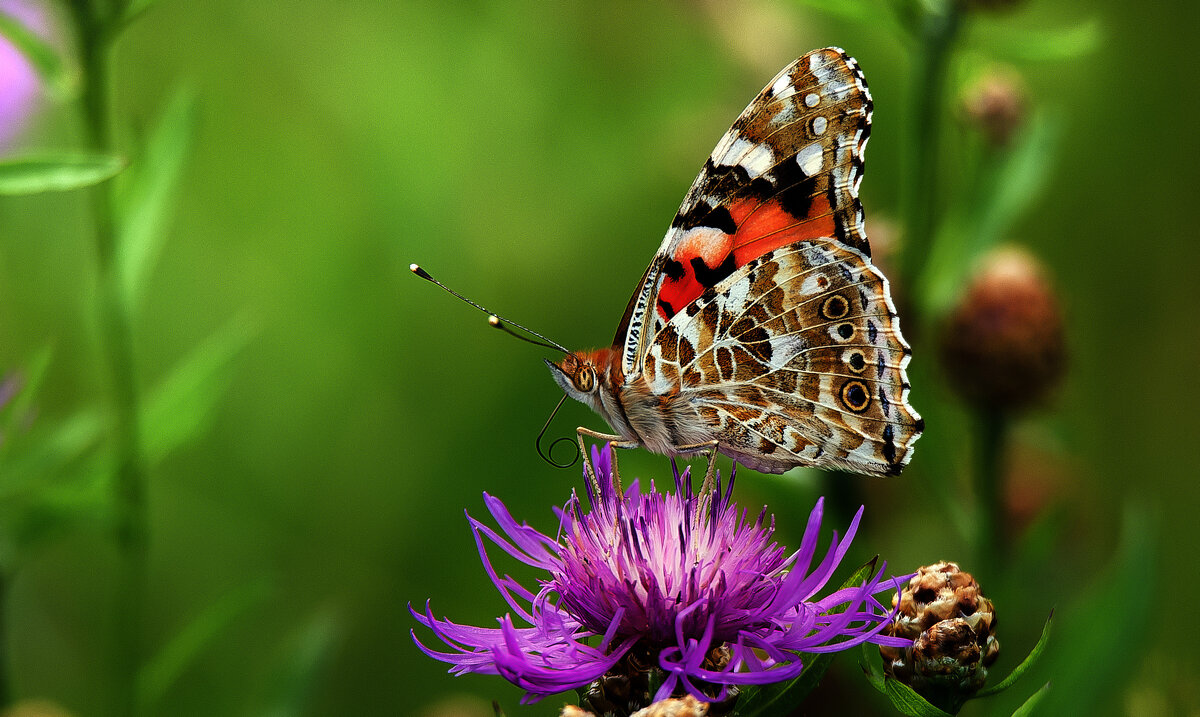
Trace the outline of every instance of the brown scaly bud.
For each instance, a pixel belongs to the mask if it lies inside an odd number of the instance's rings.
[[[943,326],[940,342],[941,360],[953,387],[967,402],[977,407],[1004,412],[1018,411],[1042,402],[1061,380],[1066,364],[1064,328],[1058,301],[1037,260],[1029,252],[1013,247],[997,249],[988,254],[968,286],[964,295]]]
[[[709,713],[709,705],[690,695],[686,695],[682,698],[671,698],[657,702],[645,708],[634,713],[631,717],[706,717]]]
[[[709,705],[690,695],[681,698],[669,698],[652,704],[633,713],[629,717],[709,717]],[[580,707],[572,705],[565,705],[560,713],[560,717],[598,717],[594,713]]]
[[[962,99],[962,110],[966,120],[982,132],[991,146],[1001,148],[1008,147],[1013,136],[1024,122],[1028,114],[1028,104],[1024,88],[1019,76],[1012,70],[993,69],[969,86]]]
[[[956,711],[963,701],[982,687],[987,678],[988,668],[999,655],[999,644],[995,636],[995,615],[991,601],[984,597],[978,584],[970,574],[962,571],[957,564],[943,561],[920,569],[901,593],[893,599],[893,606],[898,608],[895,620],[884,630],[884,634],[911,640],[911,647],[880,647],[886,675],[907,684],[935,704]]]

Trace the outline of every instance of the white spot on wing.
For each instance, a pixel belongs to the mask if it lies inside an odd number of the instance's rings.
[[[823,293],[828,284],[828,280],[823,273],[817,273],[806,277],[801,284],[801,294],[805,296],[815,296]]]
[[[739,164],[748,171],[747,172],[751,178],[758,178],[767,171],[774,165],[774,156],[770,146],[764,143],[760,143],[755,146],[741,158]]]
[[[773,96],[781,94],[789,88],[792,84],[792,80],[789,74],[785,73],[780,75],[772,85],[771,90]]]
[[[826,117],[818,116],[812,120],[812,126],[813,132],[817,135],[821,135],[826,131],[828,124]]]
[[[806,106],[810,107],[814,107],[818,105],[820,101],[820,96],[815,93],[810,93],[805,96],[804,101]]]
[[[831,74],[825,61],[824,53],[820,52],[813,52],[809,59],[809,66],[810,70],[817,78],[820,83],[824,84],[828,83]]]
[[[731,142],[727,144],[723,142],[724,150],[719,156],[715,151],[712,158],[715,165],[730,166],[739,163],[740,158],[748,152],[753,147],[753,143],[739,135],[733,135],[731,131],[729,136],[734,138]]]
[[[823,162],[823,151],[822,146],[818,143],[813,143],[804,147],[797,153],[796,160],[802,172],[808,176],[812,176],[820,172]]]

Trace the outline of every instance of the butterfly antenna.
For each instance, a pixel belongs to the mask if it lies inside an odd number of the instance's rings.
[[[514,337],[532,344],[564,353],[571,353],[568,349],[541,334],[513,321],[504,318],[462,295],[447,286],[433,277],[418,265],[414,263],[410,265],[410,270],[419,277],[433,283],[460,300],[489,315],[489,324]],[[509,324],[541,340],[536,340],[517,333],[508,327]]]
[[[578,445],[571,439],[567,437],[561,437],[552,442],[548,450],[544,452],[541,446],[541,441],[548,429],[550,424],[565,401],[567,397],[564,393],[539,432],[535,440],[535,445],[538,455],[549,464],[558,468],[570,468],[580,459],[580,450]],[[563,441],[567,441],[574,447],[575,451],[572,461],[565,463],[560,463],[552,459],[553,449]]]

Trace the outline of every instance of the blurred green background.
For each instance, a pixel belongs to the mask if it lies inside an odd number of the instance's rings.
[[[608,343],[627,299],[700,164],[737,113],[777,70],[808,49],[839,44],[860,60],[877,104],[863,193],[870,228],[896,222],[910,134],[912,55],[887,24],[859,24],[792,2],[305,2],[161,1],[120,41],[115,82],[121,138],[139,137],[181,86],[195,93],[200,117],[162,249],[133,324],[137,372],[148,391],[215,332],[248,325],[252,338],[230,362],[204,434],[153,466],[145,649],[152,654],[216,605],[228,613],[149,711],[166,715],[487,714],[492,697],[513,709],[520,693],[496,677],[453,678],[412,646],[408,601],[463,623],[486,624],[505,608],[481,569],[462,510],[482,516],[482,490],[503,498],[514,514],[547,531],[579,472],[546,466],[532,441],[559,394],[540,361],[546,353],[489,330],[482,316],[408,274],[413,261],[487,306],[577,349]],[[1009,711],[1046,679],[1063,703],[1097,715],[1200,712],[1199,631],[1186,606],[1200,587],[1193,564],[1200,485],[1187,410],[1200,404],[1198,331],[1200,249],[1190,212],[1196,188],[1196,10],[1190,2],[1069,4],[1031,1],[1018,11],[976,18],[961,47],[968,62],[996,56],[1022,75],[1030,103],[1055,117],[1058,141],[1041,194],[1005,237],[1032,249],[1049,266],[1067,317],[1071,359],[1068,379],[1051,407],[1018,424],[1014,464],[1026,472],[1038,516],[1010,575],[990,586],[1000,616],[1001,676],[1031,647],[1047,613],[1056,608],[1057,632],[1040,677],[963,714]],[[0,198],[0,370],[18,369],[47,344],[54,352],[29,432],[47,431],[108,396],[107,366],[97,345],[95,255],[84,193]],[[82,716],[114,713],[110,651],[117,561],[106,514],[101,511],[60,528],[19,557],[4,616],[16,695],[51,699]],[[867,508],[854,559],[881,553],[898,572],[968,552],[935,490],[966,495],[962,477],[943,470],[969,464],[967,436],[938,376],[930,336],[917,336],[912,402],[931,422],[903,478],[832,485],[818,477],[741,475],[739,503],[772,506],[782,540],[794,545],[813,499],[824,491]],[[1083,56],[1020,58],[994,52],[987,38],[1025,39],[1036,56],[1038,31],[1089,24],[1102,40]],[[49,99],[18,149],[77,146],[81,141],[77,106]],[[850,699],[884,712],[884,699],[867,693],[853,654],[839,661],[810,710],[833,714]],[[638,452],[621,456],[626,475],[665,476],[666,460]],[[555,420],[552,436],[603,422],[574,403]],[[71,464],[44,479],[70,483]],[[549,715],[561,703],[551,699],[530,712]],[[966,131],[951,115],[947,136]]]

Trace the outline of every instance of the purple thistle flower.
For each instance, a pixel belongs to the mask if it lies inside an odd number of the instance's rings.
[[[674,473],[675,493],[641,492],[636,481],[621,496],[614,488],[611,446],[591,453],[602,494],[587,485],[591,511],[586,513],[575,491],[563,510],[555,509],[560,522],[557,539],[516,521],[497,498],[483,494],[498,531],[467,515],[486,571],[513,611],[529,627],[518,627],[510,613],[500,618],[495,628],[463,626],[434,618],[427,601],[424,613],[409,611],[451,650],[436,651],[412,636],[425,654],[452,665],[451,673],[497,674],[526,690],[525,702],[588,685],[616,668],[659,668],[664,677],[653,701],[686,692],[708,703],[728,698],[731,687],[775,683],[797,677],[805,667],[799,653],[835,652],[866,642],[891,646],[897,639],[879,634],[893,615],[874,596],[897,589],[909,576],[883,579],[884,567],[861,585],[819,596],[848,549],[862,514],[861,508],[840,542],[835,530],[830,547],[817,566],[812,568],[823,511],[823,499],[812,509],[800,548],[792,554],[773,541],[774,517],[768,520],[765,506],[752,523],[731,499],[734,477],[722,491],[719,474],[709,507],[700,509],[701,497],[691,493],[689,471]],[[495,570],[486,550],[484,538],[521,562],[547,571],[536,592]]]

